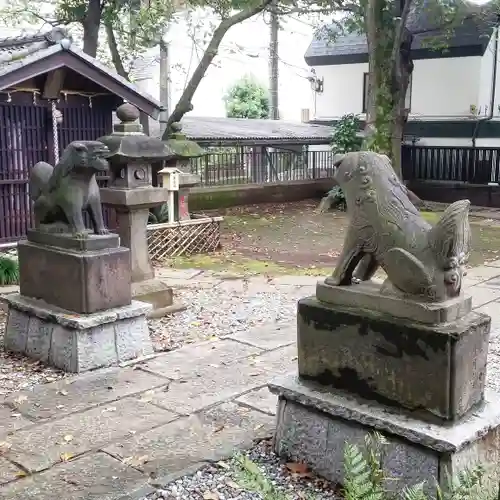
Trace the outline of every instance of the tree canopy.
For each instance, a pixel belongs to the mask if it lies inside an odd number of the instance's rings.
[[[230,87],[225,97],[226,111],[226,115],[231,118],[269,118],[269,97],[267,89],[258,82],[251,76],[247,75],[236,82]]]

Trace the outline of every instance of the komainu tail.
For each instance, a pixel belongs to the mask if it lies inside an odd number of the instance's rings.
[[[29,182],[29,195],[32,201],[36,201],[40,196],[47,188],[50,179],[54,170],[52,166],[46,162],[41,161],[35,164],[32,169],[30,173]]]
[[[470,200],[460,200],[450,205],[445,211],[443,215],[436,225],[432,228],[429,234],[429,244],[438,261],[445,269],[450,259],[457,258],[466,261],[470,253],[471,241],[471,232],[468,217],[470,204]]]

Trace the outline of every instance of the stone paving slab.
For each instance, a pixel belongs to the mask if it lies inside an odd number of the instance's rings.
[[[95,371],[79,376],[65,379],[49,384],[37,386],[32,390],[18,392],[6,398],[6,403],[22,414],[32,419],[45,419],[90,408],[97,405],[112,401],[157,387],[167,385],[169,381],[132,367],[123,369],[115,368]]]
[[[313,286],[315,287],[318,281],[323,281],[327,276],[320,276],[298,275],[283,275],[281,276],[277,276],[273,278],[272,283],[276,285],[287,285],[299,287],[306,286]]]
[[[199,370],[209,366],[217,367],[261,352],[263,351],[257,347],[250,346],[230,340],[218,340],[202,342],[189,345],[161,355],[152,360],[140,365],[140,368],[156,374],[173,380],[177,380],[188,377],[194,377]]]
[[[176,269],[168,267],[155,268],[155,276],[158,278],[167,278],[188,280],[192,279],[196,277],[197,279],[208,278],[204,274],[203,270],[199,269]]]
[[[145,433],[129,437],[105,448],[104,451],[126,462],[133,463],[136,468],[159,478],[181,471],[194,464],[201,462],[222,460],[232,455],[235,450],[251,446],[254,439],[271,436],[275,422],[273,417],[232,403],[225,403],[209,410],[183,418]]]
[[[264,364],[258,365],[250,359],[245,359],[229,365],[214,367],[207,366],[199,368],[198,375],[193,378],[175,381],[170,384],[168,391],[156,390],[141,395],[143,401],[152,402],[160,407],[186,415],[206,408],[236,397],[243,393],[264,385],[272,378],[272,373],[266,370]]]
[[[231,339],[264,349],[273,349],[289,345],[295,343],[296,341],[297,330],[296,321],[291,324],[278,325],[274,324],[268,325],[263,325],[225,337]]]
[[[293,371],[297,371],[298,366],[297,349],[296,343],[282,348],[273,350],[251,358],[257,367],[261,367],[273,374],[285,374]]]
[[[475,308],[474,310],[477,312],[489,315],[491,318],[491,322],[490,339],[496,338],[500,333],[500,301],[497,300]]]
[[[494,260],[496,261],[487,262],[483,265],[485,266],[488,267],[493,267],[500,268],[500,260]],[[500,270],[499,273],[500,275]]]
[[[0,486],[2,485],[20,478],[22,474],[24,474],[22,470],[6,459],[0,456]],[[0,498],[4,498],[2,496],[1,487],[0,490]]]
[[[485,281],[491,279],[495,277],[500,276],[500,269],[495,267],[483,266],[480,266],[468,269],[467,270],[467,274],[465,278],[469,280]]]
[[[40,471],[60,462],[63,456],[67,458],[76,456],[105,445],[132,432],[146,431],[157,425],[169,422],[175,419],[178,415],[133,398],[127,398],[110,405],[97,407],[81,413],[76,413],[55,421],[48,421],[33,427],[15,432],[8,440],[10,446],[9,450],[5,453],[5,457],[21,465],[31,471]]]
[[[172,382],[167,391],[161,389],[148,392],[141,396],[143,401],[151,402],[163,408],[186,415],[220,403],[267,384],[276,374],[290,373],[297,365],[296,357],[297,349],[294,345],[250,357],[223,366],[200,366],[196,376]]]
[[[277,405],[278,400],[277,396],[271,393],[266,385],[265,387],[251,391],[237,398],[235,401],[241,404],[266,413],[273,416],[276,415]]]
[[[472,307],[476,308],[500,298],[500,285],[493,285],[490,280],[477,285],[471,286],[466,291],[472,295]]]
[[[222,280],[215,280],[212,278],[207,278],[203,280],[193,279],[166,278],[165,280],[171,287],[180,289],[185,288],[207,289],[211,289],[218,285]]]
[[[5,439],[5,436],[10,433],[33,424],[33,421],[29,420],[22,416],[20,412],[11,408],[7,406],[0,406],[0,441]]]
[[[25,478],[0,488],[0,498],[7,500],[119,500],[126,494],[142,488],[147,482],[147,477],[140,472],[126,465],[104,453],[95,453],[54,467],[46,472]]]

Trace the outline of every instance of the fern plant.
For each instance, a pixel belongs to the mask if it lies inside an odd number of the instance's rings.
[[[2,256],[0,259],[0,286],[13,285],[19,283],[19,266],[18,261],[8,257]]]
[[[496,500],[500,499],[498,491],[494,493],[484,490],[481,480],[486,472],[481,465],[459,472],[456,476],[447,478],[446,485],[443,489],[437,483],[435,494],[429,497],[425,491],[425,482],[404,488],[400,493],[395,496],[387,492],[385,483],[391,479],[384,470],[383,463],[383,448],[386,443],[385,439],[380,433],[372,433],[366,437],[364,449],[352,444],[346,444],[344,451],[344,469],[345,473],[344,486],[344,500]],[[436,481],[433,477],[428,481]]]

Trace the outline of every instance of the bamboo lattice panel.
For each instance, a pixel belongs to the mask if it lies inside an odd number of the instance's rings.
[[[220,246],[220,223],[223,217],[216,217],[212,218],[194,219],[182,222],[148,225],[147,233],[149,254],[152,260],[160,260],[169,257],[207,253],[217,250]]]

